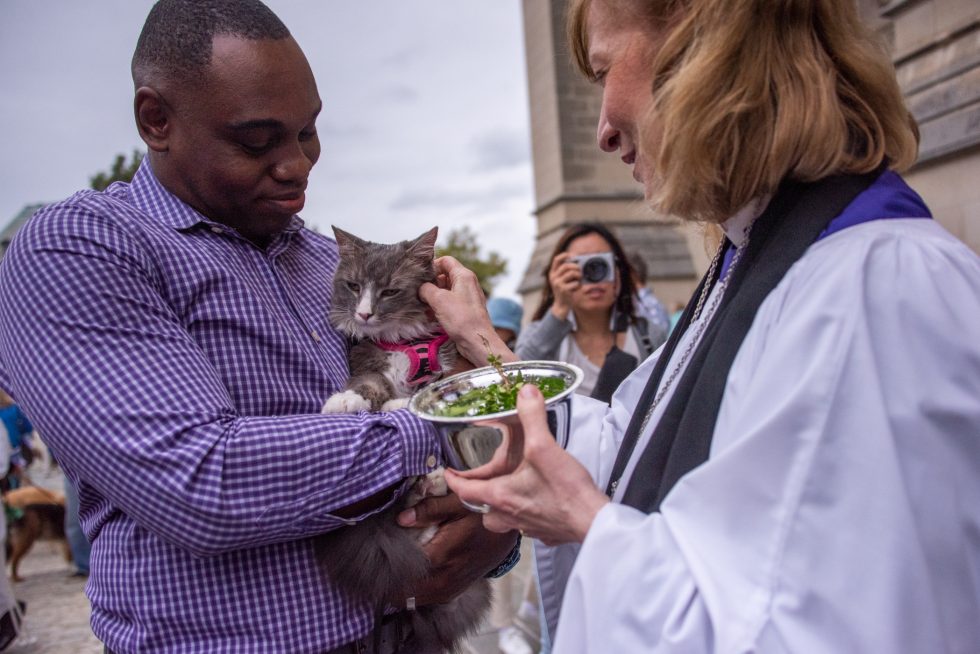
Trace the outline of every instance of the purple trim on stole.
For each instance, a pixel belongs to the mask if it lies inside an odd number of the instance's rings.
[[[876,179],[874,183],[856,197],[838,216],[831,220],[827,227],[817,238],[819,240],[849,227],[874,220],[905,218],[933,218],[931,213],[920,196],[904,182],[901,176],[887,169]],[[723,278],[729,268],[736,249],[730,245],[725,252],[719,277]]]

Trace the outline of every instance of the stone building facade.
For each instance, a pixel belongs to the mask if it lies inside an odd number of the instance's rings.
[[[980,253],[980,0],[861,0],[860,8],[865,19],[879,31],[892,57],[908,107],[919,123],[921,142],[918,162],[906,177],[910,185],[922,195],[938,220],[950,231],[975,251]]]
[[[618,157],[601,152],[596,145],[596,128],[600,105],[600,93],[573,68],[564,38],[564,0],[522,0],[523,4],[537,226],[537,244],[519,289],[529,310],[537,305],[543,280],[542,271],[558,237],[569,223],[593,219],[611,225],[627,248],[640,251],[646,259],[654,292],[668,305],[686,300],[709,261],[701,231],[656,214],[644,205],[641,189]],[[891,55],[910,110],[919,122],[922,140],[919,161],[906,178],[919,191],[944,226],[976,251],[980,252],[980,0],[856,0],[865,21],[880,34]]]

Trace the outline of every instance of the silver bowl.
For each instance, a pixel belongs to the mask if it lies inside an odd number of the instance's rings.
[[[468,391],[500,382],[500,375],[494,367],[485,367],[457,374],[438,381],[416,392],[409,401],[409,408],[412,413],[434,424],[437,428],[444,457],[450,467],[459,470],[470,470],[489,462],[498,448],[504,441],[506,432],[520,437],[520,442],[514,442],[509,449],[522,452],[522,433],[516,409],[484,415],[451,417],[438,415],[447,405]],[[562,377],[565,381],[565,389],[560,393],[545,400],[548,424],[559,445],[565,447],[569,437],[571,395],[583,380],[583,371],[577,367],[566,363],[551,361],[522,361],[502,365],[506,374],[521,372],[526,381],[549,377]],[[466,505],[473,510],[485,512],[489,507]]]

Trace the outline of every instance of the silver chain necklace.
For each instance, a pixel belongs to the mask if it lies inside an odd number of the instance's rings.
[[[678,361],[665,381],[663,382],[645,414],[638,433],[643,434],[655,410],[684,368],[698,343],[724,295],[733,273],[749,243],[749,234],[754,221],[745,227],[742,245],[738,247],[724,276],[718,283],[718,288],[702,321],[698,322],[712,286],[706,282],[699,296],[690,324],[697,323],[696,330]],[[706,279],[712,279],[725,251],[725,239],[723,239],[709,266]],[[610,484],[613,495],[619,484],[620,478]]]

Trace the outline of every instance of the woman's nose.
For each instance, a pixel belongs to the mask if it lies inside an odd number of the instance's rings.
[[[611,125],[606,117],[605,107],[603,105],[599,120],[597,132],[597,140],[599,148],[605,152],[614,152],[620,147],[620,132]]]

